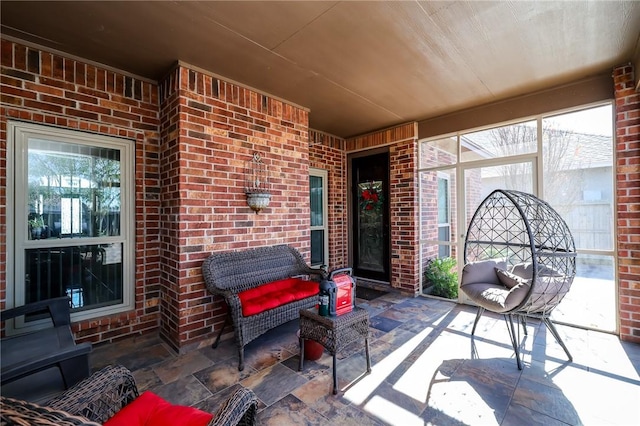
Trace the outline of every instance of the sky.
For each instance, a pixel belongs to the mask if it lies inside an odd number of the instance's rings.
[[[612,108],[610,104],[608,105],[554,117],[546,118],[545,121],[549,120],[557,124],[559,128],[573,131],[579,133],[583,133],[597,135],[612,136],[613,130],[613,125]]]

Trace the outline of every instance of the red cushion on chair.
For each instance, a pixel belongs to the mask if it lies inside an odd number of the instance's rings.
[[[206,426],[212,419],[213,415],[192,407],[176,405],[170,403],[150,391],[146,391],[132,402],[124,407],[105,423],[104,426]]]
[[[277,298],[272,296],[266,295],[267,296],[259,297],[248,300],[242,302],[242,308],[243,316],[248,316],[255,315],[273,308],[280,306],[280,302]]]
[[[288,279],[271,282],[239,293],[238,296],[241,301],[243,316],[249,316],[258,314],[285,304],[318,294],[319,290],[318,282],[306,280],[298,278],[290,278]]]

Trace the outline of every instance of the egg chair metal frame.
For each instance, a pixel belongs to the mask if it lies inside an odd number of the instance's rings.
[[[473,336],[478,322],[485,310],[502,314],[507,325],[518,368],[522,369],[519,347],[519,325],[517,335],[513,319],[515,316],[518,324],[522,322],[525,335],[527,335],[526,322],[527,316],[541,320],[564,350],[570,361],[573,359],[550,317],[552,312],[568,293],[576,273],[576,251],[573,237],[565,221],[548,203],[531,194],[513,190],[499,189],[494,191],[481,202],[469,223],[464,246],[464,266],[460,289],[479,306],[472,330]],[[478,267],[484,268],[485,276],[479,279]]]

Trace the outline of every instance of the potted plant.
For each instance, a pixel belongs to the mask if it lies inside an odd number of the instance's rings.
[[[32,239],[39,239],[41,236],[44,227],[45,227],[43,218],[39,215],[37,215],[28,220],[28,222],[30,230],[32,237]]]
[[[425,293],[435,296],[451,299],[456,299],[458,296],[458,278],[456,268],[456,262],[454,258],[448,257],[446,258],[434,258],[428,259],[423,275],[423,280],[425,288]]]

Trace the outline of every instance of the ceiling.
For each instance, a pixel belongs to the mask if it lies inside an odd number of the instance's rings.
[[[179,60],[310,109],[310,127],[345,138],[405,122],[430,118],[609,72],[616,66],[637,59],[640,30],[640,1],[402,1],[398,2],[324,1],[264,1],[56,2],[0,1],[2,34],[158,81]]]

